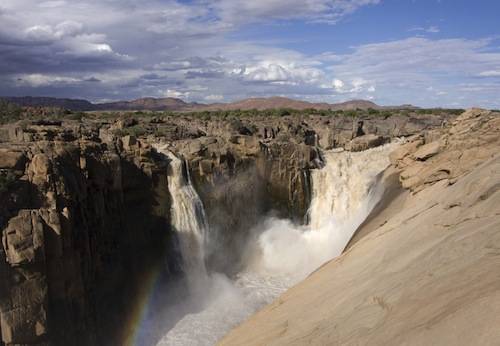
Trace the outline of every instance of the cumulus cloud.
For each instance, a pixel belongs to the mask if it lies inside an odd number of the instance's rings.
[[[179,98],[189,98],[189,92],[183,92],[175,90],[168,89],[164,92],[164,96],[166,97]]]
[[[353,91],[367,86],[375,93],[375,83],[378,90],[383,89],[385,94],[378,98],[387,104],[397,103],[406,94],[406,99],[425,105],[431,105],[438,101],[450,105],[460,98],[463,105],[473,105],[480,95],[472,93],[462,94],[456,84],[456,80],[477,84],[479,77],[490,77],[498,82],[490,84],[490,89],[500,93],[500,76],[495,73],[500,70],[500,53],[491,45],[492,39],[471,40],[463,39],[446,39],[434,40],[416,37],[411,37],[406,39],[380,43],[369,44],[356,47],[352,53],[344,55],[338,62],[330,65],[328,70],[342,81],[360,78],[354,85]],[[490,98],[489,107],[499,107],[493,94],[480,96]],[[432,85],[439,86],[436,90],[427,88]],[[372,85],[366,81],[373,81]]]
[[[369,81],[359,77],[356,77],[349,81],[350,82],[345,82],[337,78],[333,79],[332,85],[333,89],[338,93],[343,94],[350,94],[354,96],[359,94],[363,92],[368,93],[372,93],[376,91],[375,85]],[[365,95],[365,99],[369,97],[369,95]],[[322,86],[327,88],[330,86]]]
[[[248,24],[266,25],[298,20],[316,26],[335,24],[362,7],[376,5],[380,0],[220,0],[202,1],[154,0],[55,0],[49,1],[21,0],[1,0],[0,10],[0,95],[46,95],[113,100],[148,96],[163,97],[168,96],[208,102],[226,101],[252,96],[280,95],[318,101],[339,101],[351,98],[368,98],[386,104],[414,102],[424,105],[436,102],[468,104],[481,93],[490,100],[497,100],[492,94],[500,94],[500,54],[493,49],[492,39],[473,40],[459,39],[430,39],[414,37],[398,40],[361,45],[343,52],[327,51],[313,56],[291,49],[256,41],[233,38],[232,34],[245,29]],[[423,32],[436,33],[440,28],[429,26],[407,33],[413,35]],[[494,101],[487,104],[495,107]]]

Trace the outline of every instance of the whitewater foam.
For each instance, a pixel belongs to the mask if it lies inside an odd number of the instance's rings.
[[[324,153],[326,163],[324,168],[312,171],[312,198],[309,214],[310,225],[303,227],[298,227],[287,220],[271,219],[267,221],[265,230],[259,238],[259,245],[262,251],[261,262],[261,269],[269,273],[277,273],[289,275],[301,279],[325,262],[340,255],[359,226],[366,218],[379,200],[383,192],[383,187],[378,178],[380,174],[389,164],[388,154],[394,149],[395,143],[386,145],[362,152],[332,151]]]

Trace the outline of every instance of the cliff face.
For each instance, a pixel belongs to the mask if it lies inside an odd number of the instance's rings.
[[[198,117],[178,117],[132,119],[35,122],[9,125],[0,128],[0,228],[2,232],[2,246],[0,250],[0,322],[1,338],[5,344],[73,344],[92,345],[119,342],[116,334],[129,314],[130,301],[137,293],[144,273],[158,267],[166,281],[180,274],[180,256],[176,249],[176,235],[169,229],[170,201],[168,190],[167,161],[152,148],[152,144],[162,142],[170,144],[170,149],[187,160],[192,180],[204,203],[213,236],[208,262],[213,268],[227,272],[236,270],[249,229],[257,224],[263,214],[273,211],[281,216],[304,222],[309,204],[309,170],[322,166],[320,148],[342,147],[359,150],[383,143],[392,137],[426,132],[428,136],[447,121],[446,117],[433,116],[354,119],[312,116],[271,118],[257,117],[243,119],[205,119]],[[143,130],[137,136],[129,134],[139,127]]]
[[[2,237],[0,294],[2,338],[6,344],[35,344],[53,341],[59,344],[73,344],[76,340],[82,344],[98,344],[97,340],[112,340],[113,335],[109,333],[122,323],[127,311],[127,299],[134,294],[138,277],[150,266],[158,265],[171,246],[168,231],[169,201],[166,177],[166,164],[154,155],[150,149],[142,148],[137,152],[120,152],[113,148],[84,138],[74,142],[49,141],[21,143],[4,145],[0,167],[16,177],[2,193],[1,217]],[[171,272],[176,270],[173,262]]]
[[[343,255],[326,264],[226,336],[221,345],[327,345],[331,344],[348,345],[368,344],[375,345],[411,345],[448,344],[452,345],[495,344],[499,341],[500,281],[497,273],[500,263],[499,250],[500,242],[500,118],[496,113],[474,109],[466,112],[442,129],[411,137],[391,155],[392,166],[387,170],[384,178],[389,188],[385,198],[360,228]]]
[[[257,225],[263,214],[272,212],[283,218],[288,218],[300,223],[305,223],[310,200],[310,170],[322,167],[321,149],[344,148],[355,151],[367,149],[384,143],[396,137],[425,133],[429,136],[452,118],[446,115],[394,116],[385,118],[378,115],[354,118],[335,116],[302,115],[277,117],[259,116],[239,118],[227,118],[179,116],[162,119],[162,123],[144,124],[150,132],[167,134],[161,139],[170,143],[173,151],[177,152],[188,160],[191,172],[197,190],[204,202],[213,240],[209,261],[216,269],[230,272],[237,269],[242,250],[247,243],[248,230]]]

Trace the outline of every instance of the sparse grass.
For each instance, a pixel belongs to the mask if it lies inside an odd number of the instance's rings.
[[[81,121],[85,119],[103,120],[113,122],[123,117],[133,117],[140,119],[187,117],[196,117],[208,121],[219,119],[224,119],[226,120],[256,117],[287,117],[302,116],[345,117],[353,118],[360,117],[376,117],[380,116],[385,118],[398,115],[407,116],[430,115],[440,115],[444,114],[457,115],[461,114],[465,110],[461,109],[444,109],[439,108],[419,109],[376,109],[372,108],[364,109],[342,110],[322,109],[324,110],[312,109],[299,110],[284,108],[261,110],[254,109],[244,110],[238,109],[232,110],[199,111],[185,112],[163,111],[108,111],[78,112],[65,110],[58,108],[43,107],[43,111],[37,108],[29,109],[23,108],[9,102],[0,99],[0,124],[3,124],[24,119],[29,120],[70,120]],[[140,128],[135,128],[130,130],[124,129],[125,133],[129,132],[140,135],[144,133]]]
[[[0,99],[0,124],[11,123],[9,122],[14,122],[20,119],[22,114],[22,108],[10,102]]]

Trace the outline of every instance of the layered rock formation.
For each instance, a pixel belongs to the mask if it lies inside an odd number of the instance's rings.
[[[271,211],[303,223],[309,203],[309,170],[322,166],[321,150],[337,147],[359,150],[382,143],[394,137],[415,135],[425,132],[424,138],[436,137],[431,130],[440,128],[451,118],[447,116],[393,117],[386,119],[377,116],[360,119],[355,118],[310,116],[298,116],[213,119],[191,116],[103,119],[89,117],[79,121],[51,121],[25,122],[0,126],[0,228],[2,232],[2,246],[0,250],[0,322],[1,338],[5,344],[62,344],[107,344],[120,343],[117,333],[129,313],[130,299],[136,295],[143,274],[158,266],[166,281],[179,274],[179,255],[176,251],[176,237],[169,227],[170,205],[167,174],[168,160],[151,148],[157,142],[167,143],[172,151],[186,159],[193,182],[205,205],[208,220],[214,233],[209,265],[226,273],[237,269],[241,249],[248,235],[245,231],[257,223],[260,216]],[[401,153],[398,163],[408,169],[408,180],[418,189],[419,182],[412,178],[408,155]],[[432,160],[436,148],[430,147],[419,158]],[[413,137],[410,143],[421,141],[420,137]]]
[[[500,302],[500,280],[497,272],[500,264],[500,118],[497,113],[474,109],[466,112],[442,128],[410,137],[407,143],[391,154],[392,166],[386,171],[385,178],[389,188],[385,198],[361,227],[342,256],[326,264],[232,332],[222,341],[221,345],[328,345],[332,344],[347,345],[415,345],[444,344],[448,345],[495,344],[500,340],[499,322]]]

